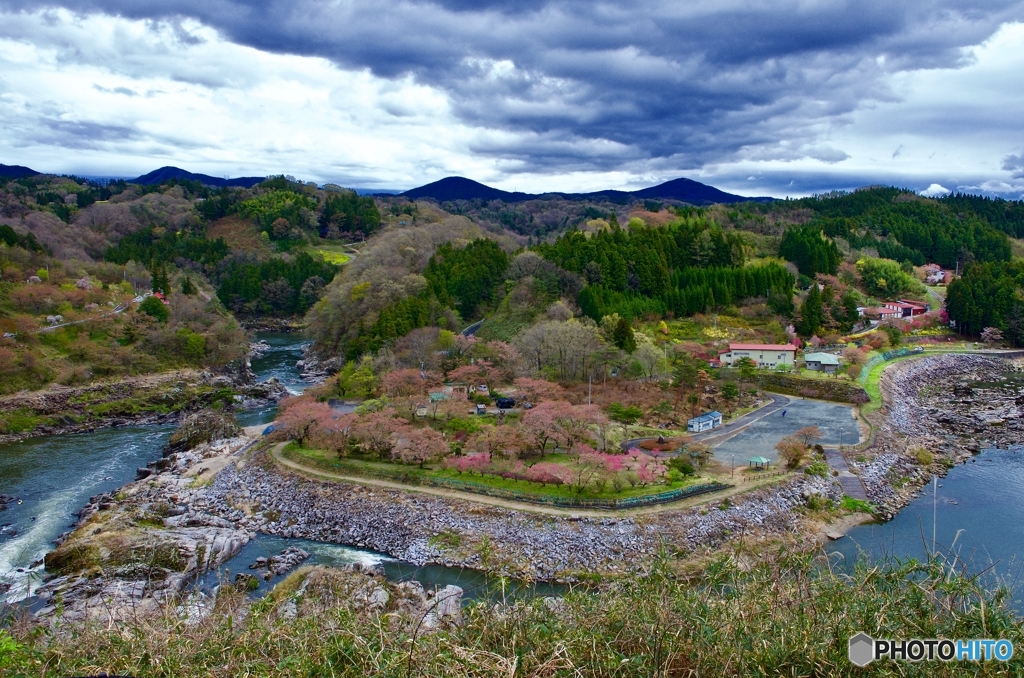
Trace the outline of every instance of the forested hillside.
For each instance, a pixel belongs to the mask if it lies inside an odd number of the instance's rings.
[[[998,267],[1012,259],[1010,239],[1020,225],[1020,204],[963,196],[934,201],[895,188],[875,188],[799,200],[697,208],[651,201],[634,201],[628,205],[528,200],[513,203],[479,200],[440,204],[441,211],[468,217],[464,231],[429,235],[405,217],[428,205],[389,197],[383,211],[406,220],[404,229],[376,238],[367,251],[371,258],[346,271],[310,316],[312,334],[319,347],[354,359],[365,353],[375,354],[422,327],[452,330],[484,317],[479,336],[516,342],[534,325],[564,318],[564,312],[547,309],[557,301],[570,317],[599,326],[616,317],[633,323],[695,316],[712,312],[736,314],[747,308],[771,315],[803,337],[848,332],[863,322],[859,309],[902,298],[925,299],[924,264],[964,270],[973,262],[989,262]],[[1010,311],[998,305],[963,328],[974,335],[991,323],[1001,327]],[[366,264],[390,259],[384,269]],[[472,231],[470,223],[479,223],[484,229]]]
[[[769,336],[837,336],[865,323],[858,310],[900,298],[926,299],[924,263],[964,273],[949,289],[949,318],[971,337],[991,327],[1020,344],[1021,281],[1011,239],[1024,231],[1022,203],[958,195],[934,201],[896,188],[875,188],[797,200],[703,207],[653,200],[575,202],[554,197],[510,203],[480,200],[440,204],[395,197],[368,198],[332,185],[321,187],[274,176],[251,187],[211,187],[182,178],[144,186],[119,181],[101,185],[78,178],[39,175],[0,182],[0,322],[12,337],[5,338],[13,384],[36,384],[128,370],[150,370],[180,361],[190,333],[206,338],[203,352],[193,339],[188,360],[195,364],[224,362],[235,354],[222,349],[234,318],[305,316],[318,351],[351,359],[391,352],[416,332],[457,332],[471,322],[484,319],[479,336],[524,346],[541,326],[553,334],[570,321],[582,346],[632,346],[623,335],[615,342],[612,325],[651,323],[718,313],[770,324]],[[153,288],[168,296],[169,321],[130,308],[96,332],[88,324],[39,333],[55,317],[90,321]],[[135,363],[115,356],[128,346],[153,358]]]
[[[139,185],[125,182],[97,183],[74,177],[36,175],[0,180],[0,324],[6,336],[0,341],[4,392],[40,386],[54,380],[73,384],[101,377],[148,372],[183,366],[222,365],[246,354],[246,342],[233,312],[241,317],[299,317],[318,300],[339,269],[344,258],[332,250],[328,262],[321,247],[360,239],[380,228],[381,218],[374,200],[334,186],[318,187],[275,177],[251,187],[210,188],[196,181],[172,178],[161,183]],[[167,303],[139,297],[152,291],[162,293]]]

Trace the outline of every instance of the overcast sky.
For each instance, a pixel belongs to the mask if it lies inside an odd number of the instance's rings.
[[[684,176],[745,195],[799,195],[884,182],[930,193],[956,189],[1024,198],[1024,2],[1005,0],[720,0],[708,4],[667,0],[438,0],[253,0],[85,0],[54,3],[0,0],[0,163],[27,165],[41,171],[132,177],[167,164],[219,176],[291,174],[305,180],[375,188],[409,188],[450,175],[466,176],[501,188],[527,191],[637,188]]]

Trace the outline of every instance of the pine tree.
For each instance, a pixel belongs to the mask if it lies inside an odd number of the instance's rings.
[[[801,309],[801,320],[798,328],[800,333],[805,336],[812,336],[820,329],[823,318],[823,306],[821,293],[816,282],[811,284],[811,289]]]
[[[186,276],[181,286],[181,290],[182,294],[189,296],[196,294],[197,289],[190,277]]]
[[[620,318],[613,332],[613,341],[616,346],[627,353],[632,354],[637,348],[636,342],[633,330],[629,321],[625,318]]]

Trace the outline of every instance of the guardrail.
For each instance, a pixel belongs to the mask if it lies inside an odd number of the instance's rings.
[[[902,348],[882,353],[869,359],[865,364],[858,379],[862,386],[867,384],[868,378],[871,371],[875,366],[892,360],[896,358],[903,357],[909,355],[922,353],[922,351],[909,348]]]
[[[669,503],[700,495],[732,488],[732,485],[715,482],[685,487],[655,494],[617,499],[582,499],[544,496],[533,493],[496,488],[478,483],[451,478],[431,478],[399,471],[386,472],[363,469],[355,470],[342,465],[333,468],[335,472],[348,472],[356,476],[362,476],[412,485],[438,487],[527,503],[571,509],[602,509],[611,510],[642,507]],[[293,457],[292,461],[301,461]]]

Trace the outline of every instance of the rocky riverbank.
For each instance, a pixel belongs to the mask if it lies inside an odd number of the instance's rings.
[[[36,436],[91,432],[101,428],[161,424],[180,420],[182,415],[209,407],[220,401],[220,407],[240,410],[256,408],[282,399],[288,395],[287,389],[275,380],[255,384],[252,375],[247,366],[239,370],[218,373],[210,371],[188,370],[126,378],[113,382],[74,387],[55,385],[41,391],[13,394],[0,398],[0,445],[15,442]]]
[[[701,556],[730,540],[806,536],[809,526],[802,509],[842,500],[843,490],[835,478],[798,474],[778,484],[686,509],[665,509],[633,517],[584,517],[513,510],[455,498],[310,479],[283,471],[273,463],[264,446],[244,437],[202,443],[192,449],[174,451],[117,493],[97,497],[82,511],[79,525],[47,559],[47,569],[60,575],[39,589],[45,601],[62,601],[66,615],[109,618],[162,604],[184,594],[187,582],[235,554],[258,532],[373,549],[410,563],[468,567],[525,579],[571,581],[644,572],[662,551]],[[941,472],[985,446],[1021,442],[1024,383],[1011,372],[1020,367],[999,359],[967,355],[945,355],[900,363],[885,372],[883,389],[889,406],[873,447],[849,462],[884,517],[894,514],[934,472]],[[302,554],[285,552],[264,563],[268,572],[281,572],[302,562]],[[365,600],[392,600],[397,588],[365,582]],[[430,604],[430,595],[414,597],[420,610]],[[51,604],[40,612],[44,616],[55,609]]]
[[[646,516],[598,518],[539,514],[489,506],[459,499],[310,479],[281,472],[262,452],[252,463],[225,468],[199,500],[198,510],[217,515],[247,530],[369,548],[417,565],[436,564],[476,568],[518,578],[565,581],[643,571],[663,547],[685,553],[713,547],[730,538],[755,532],[763,536],[798,532],[800,518],[792,511],[813,496],[838,500],[843,494],[834,479],[801,475],[786,483],[713,504],[682,510],[666,510]]]
[[[947,354],[900,362],[887,368],[883,374],[881,385],[886,405],[884,418],[871,449],[849,460],[851,469],[861,477],[869,498],[877,507],[881,516],[888,520],[912,500],[920,487],[929,481],[933,474],[944,476],[950,467],[963,462],[987,447],[1006,447],[1024,442],[1024,377],[1021,361],[973,354]]]
[[[297,362],[296,366],[304,380],[314,384],[323,382],[331,375],[337,373],[344,365],[345,361],[343,357],[335,357],[323,358],[314,351],[311,343],[303,349],[303,359]]]

